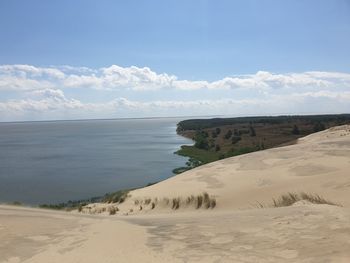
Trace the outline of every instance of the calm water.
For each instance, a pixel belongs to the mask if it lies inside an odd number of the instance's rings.
[[[0,123],[0,202],[7,202],[18,201],[29,204],[52,203],[99,196],[109,192],[124,188],[144,186],[148,183],[158,181],[172,176],[172,169],[185,165],[186,159],[172,153],[182,145],[192,142],[176,134],[176,124],[181,119],[142,119],[130,120],[108,120],[8,123]]]

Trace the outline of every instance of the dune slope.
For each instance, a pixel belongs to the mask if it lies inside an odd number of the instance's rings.
[[[218,210],[253,208],[258,203],[269,204],[272,199],[288,192],[303,192],[321,195],[346,207],[350,207],[350,126],[345,125],[332,128],[328,130],[310,135],[301,139],[294,145],[260,151],[226,159],[205,165],[171,178],[155,185],[131,192],[131,201],[137,199],[171,197],[186,197],[193,194],[195,195],[204,192],[216,197]]]

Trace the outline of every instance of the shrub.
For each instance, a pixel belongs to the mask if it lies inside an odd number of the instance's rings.
[[[232,131],[230,130],[228,130],[224,137],[226,138],[224,139],[230,139],[232,135]]]
[[[239,136],[233,136],[232,139],[232,144],[235,144],[241,140],[241,137]]]
[[[197,148],[207,150],[209,149],[208,136],[208,134],[207,133],[202,131],[203,132],[198,131],[195,135],[194,138],[195,144],[193,145]]]

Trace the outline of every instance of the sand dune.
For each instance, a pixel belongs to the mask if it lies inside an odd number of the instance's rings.
[[[143,200],[149,198],[161,198],[185,197],[206,192],[217,199],[217,205],[215,210],[240,209],[249,209],[256,206],[257,202],[269,204],[272,199],[288,192],[303,192],[319,194],[346,207],[350,207],[350,126],[338,126],[325,131],[310,135],[302,139],[295,145],[265,150],[222,160],[202,166],[164,181],[155,185],[131,192],[131,198],[126,202],[127,208],[136,200]]]
[[[0,262],[350,262],[350,126],[340,126],[299,139],[298,144],[248,154],[223,160],[194,169],[152,186],[130,192],[126,201],[121,204],[92,204],[83,209],[82,213],[74,212],[68,213],[16,207],[0,206]],[[279,208],[272,208],[272,199],[288,192],[303,192],[320,195],[340,206],[299,202],[291,206]],[[216,206],[206,209],[202,206],[199,210],[190,202],[186,202],[187,197],[201,195],[204,191],[216,202]],[[108,210],[112,206],[119,206],[116,215],[109,215]],[[179,198],[180,204],[175,210],[171,203],[173,198]],[[257,204],[262,204],[267,208],[257,208]]]

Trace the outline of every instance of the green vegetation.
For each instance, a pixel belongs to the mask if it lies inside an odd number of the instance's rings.
[[[22,203],[18,201],[13,201],[15,202],[10,203],[10,205],[19,206],[23,205],[22,204]]]
[[[58,210],[66,210],[68,211],[76,209],[81,209],[83,205],[84,206],[90,203],[99,202],[101,201],[101,197],[92,197],[94,198],[79,200],[74,200],[76,201],[69,200],[68,202],[64,202],[56,204],[43,204],[39,205],[40,208]]]
[[[264,116],[248,117],[226,118],[199,119],[184,120],[178,123],[178,132],[189,130],[199,130],[209,128],[216,128],[222,126],[239,124],[243,123],[260,124],[278,124],[287,123],[293,121],[307,121],[315,123],[320,122],[334,122],[338,123],[338,125],[350,122],[350,114],[335,114],[333,115],[315,115],[287,116],[289,115],[281,116]]]
[[[230,139],[232,135],[232,131],[230,130],[228,130],[224,137],[226,140]]]
[[[127,190],[121,190],[113,193],[109,193],[107,194],[103,197],[102,202],[111,203],[123,203],[126,199],[128,196],[128,192],[129,194],[130,189],[125,189]]]
[[[78,211],[81,211],[83,206],[84,206],[90,203],[100,202],[113,203],[123,203],[126,198],[130,190],[126,190],[121,190],[114,193],[109,193],[107,194],[103,197],[92,197],[94,198],[80,200],[64,202],[56,204],[42,204],[38,206],[41,208],[48,209],[61,210],[65,210],[69,211],[71,210],[78,209]]]
[[[174,173],[180,173],[201,165],[221,159],[251,152],[290,144],[295,142],[297,138],[335,126],[350,123],[350,114],[341,114],[337,115],[321,115],[299,116],[251,117],[227,118],[199,119],[185,120],[178,123],[177,128],[178,133],[194,141],[194,146],[183,146],[176,153],[183,156],[190,157],[186,167],[182,167],[174,169]]]
[[[172,170],[173,174],[179,174],[191,169],[193,168],[187,167],[179,167],[177,168],[176,168]]]
[[[197,160],[202,164],[212,162],[218,160],[220,155],[219,156],[218,152],[203,150],[205,149],[201,149],[194,146],[188,146],[184,145],[186,146],[181,146],[181,149],[176,152],[179,155],[187,157],[191,157],[196,160]]]
[[[71,210],[78,209],[79,212],[82,211],[83,206],[87,205],[91,203],[103,202],[108,203],[123,203],[129,195],[127,194],[131,191],[136,189],[138,188],[133,188],[131,189],[126,189],[111,193],[108,193],[101,197],[95,197],[87,199],[77,200],[73,201],[69,200],[68,202],[64,202],[56,204],[42,204],[38,206],[41,208],[47,209],[62,210],[66,210],[70,211]],[[155,184],[159,182],[152,182],[154,183],[149,183],[145,186],[150,186]],[[15,202],[19,205],[21,203],[17,202]],[[187,167],[184,168],[188,169]]]
[[[199,149],[209,150],[208,134],[207,132],[201,131],[196,132],[194,139],[195,143],[195,145],[194,146]]]
[[[254,148],[248,147],[244,147],[236,149],[233,149],[224,154],[224,158],[226,158],[240,155],[245,154],[256,151],[261,150],[263,149],[259,146],[258,146]],[[222,157],[221,159],[223,159]]]
[[[241,136],[233,136],[231,140],[232,142],[232,144],[236,144],[237,143],[241,140]]]

